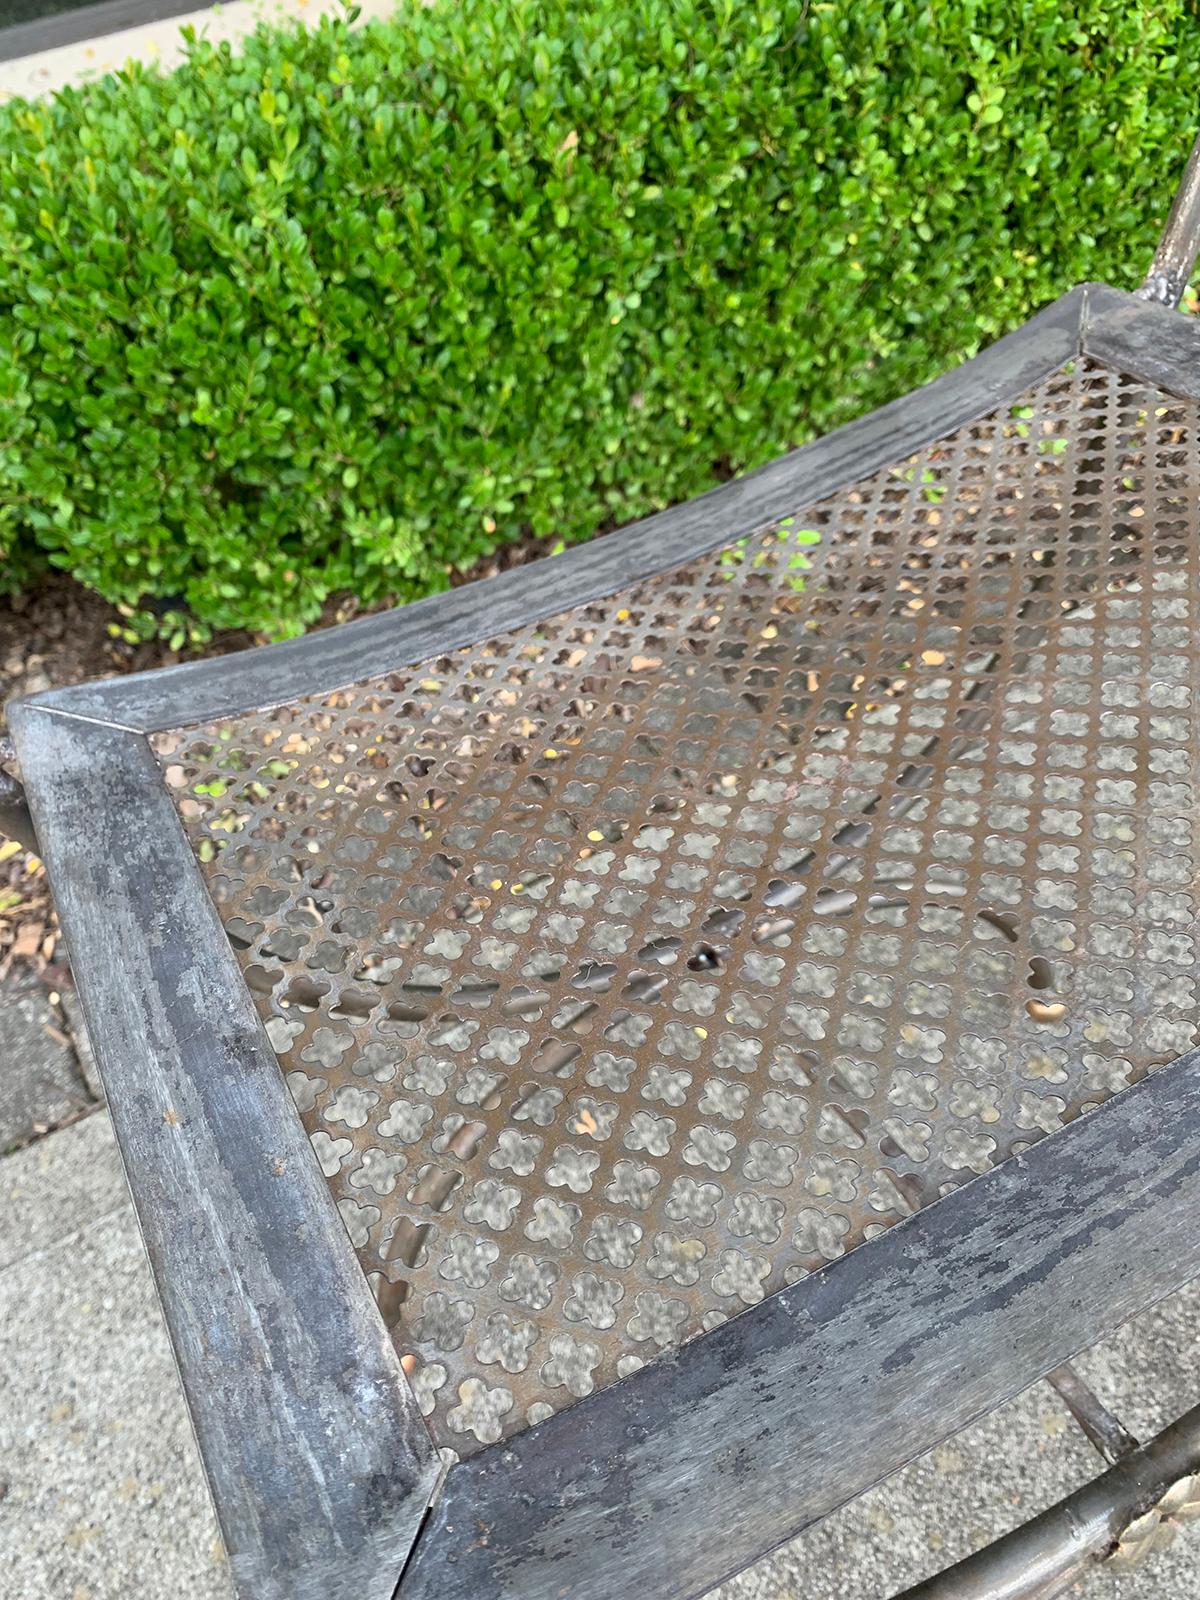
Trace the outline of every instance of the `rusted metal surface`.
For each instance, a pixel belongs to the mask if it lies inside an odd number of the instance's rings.
[[[463,1455],[513,1433],[746,1308],[1057,1128],[1193,1045],[1192,783],[1197,455],[1195,404],[1082,360],[992,416],[719,554],[600,602],[349,690],[157,740],[160,757],[325,1172],[438,1440]]]
[[[1107,1464],[1112,1465],[1139,1448],[1138,1440],[1106,1406],[1069,1362],[1047,1374],[1046,1380],[1058,1395],[1090,1442]]]

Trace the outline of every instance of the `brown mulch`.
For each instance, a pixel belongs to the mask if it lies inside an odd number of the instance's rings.
[[[263,641],[244,631],[222,633],[203,649],[172,651],[161,641],[130,644],[119,636],[124,622],[114,607],[66,576],[55,576],[15,600],[0,601],[0,708],[11,699],[87,680],[149,670],[204,656],[225,654]],[[64,955],[59,951],[59,932],[42,862],[0,834],[0,979],[17,963],[37,973],[54,990],[70,983]],[[453,587],[515,567],[548,552],[552,541],[527,539],[506,547],[451,579]],[[363,606],[351,596],[332,598],[315,627],[326,627],[387,605]],[[0,710],[0,736],[5,730]]]

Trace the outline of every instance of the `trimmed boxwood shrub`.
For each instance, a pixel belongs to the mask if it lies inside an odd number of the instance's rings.
[[[692,494],[925,380],[1084,276],[1136,283],[1183,161],[1200,97],[1200,34],[1194,5],[1177,0],[776,0],[440,0],[357,30],[329,20],[309,32],[261,29],[237,51],[193,39],[186,63],[168,76],[138,67],[46,101],[0,107],[0,542],[10,583],[59,566],[132,612],[132,624],[176,633],[238,624],[280,635],[305,625],[332,591],[409,598],[445,585],[450,573],[525,532],[571,541]]]

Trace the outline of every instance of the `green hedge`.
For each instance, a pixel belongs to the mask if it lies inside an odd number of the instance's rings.
[[[309,622],[331,591],[408,598],[445,585],[449,573],[526,531],[571,541],[691,494],[928,378],[1084,276],[1136,282],[1182,163],[1200,101],[1200,33],[1194,4],[1173,0],[840,0],[439,0],[368,27],[259,32],[237,53],[200,42],[169,77],[140,67],[45,102],[0,107],[0,541],[13,582],[53,563],[165,630],[240,625],[282,634]]]

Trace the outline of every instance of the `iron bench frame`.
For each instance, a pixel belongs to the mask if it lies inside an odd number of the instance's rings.
[[[1009,402],[1077,355],[1200,398],[1200,326],[1175,313],[1200,243],[1200,140],[1151,269],[1138,295],[1084,284],[953,373],[755,472],[589,546],[402,609],[237,656],[39,694],[7,708],[36,836],[14,779],[0,787],[0,826],[44,854],[239,1595],[245,1600],[513,1600],[620,1600],[637,1588],[665,1600],[699,1595],[1035,1381],[1200,1271],[1200,1052],[1191,1054],[820,1271],[518,1436],[443,1470],[322,1177],[151,750],[152,733],[324,693],[607,595],[725,545]],[[1141,1450],[1090,1418],[1111,1470],[1068,1502],[910,1594],[917,1598],[1049,1595],[1119,1543],[1130,1523],[1170,1521],[1174,1487],[1200,1469],[1200,1408]]]

